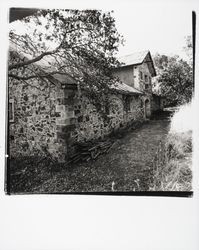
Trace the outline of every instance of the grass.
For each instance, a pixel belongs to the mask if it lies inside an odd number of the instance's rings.
[[[17,193],[32,192],[33,189],[39,185],[40,185],[45,181],[52,177],[54,173],[59,171],[63,168],[62,164],[57,164],[59,163],[54,164],[51,159],[45,158],[36,157],[32,157],[28,156],[30,157],[23,157],[12,159],[11,158],[9,166],[10,170],[10,192],[13,193]]]
[[[86,192],[90,191],[94,192],[101,191],[112,191],[112,183],[115,182],[114,189],[120,190],[124,189],[131,190],[138,188],[136,183],[134,183],[134,179],[130,178],[131,175],[125,176],[125,172],[123,166],[115,167],[115,156],[111,152],[99,156],[97,160],[91,160],[88,162],[82,162],[67,164],[54,162],[48,157],[43,158],[39,157],[26,157],[14,158],[10,160],[10,191],[12,194],[17,193],[49,193],[62,192],[60,193],[69,192]],[[135,129],[139,130],[137,127],[141,128],[143,124],[137,123],[127,129],[111,135],[111,140],[115,141],[115,146],[117,149],[117,143],[123,138],[125,138],[130,131]],[[124,183],[124,176],[126,181]]]
[[[64,164],[58,164],[47,158],[43,159],[32,157],[13,159],[10,162],[10,188],[11,193],[46,193],[83,192],[130,191],[190,191],[192,178],[191,164],[192,152],[192,132],[188,131],[179,133],[173,130],[167,135],[169,121],[152,121],[134,132],[132,131],[125,134],[118,134],[117,143],[112,151],[107,154],[101,155],[96,161],[84,162],[67,166]],[[167,134],[166,142],[160,144],[152,167],[151,165],[154,154],[158,146],[159,141],[164,139]]]
[[[146,123],[135,130],[121,133],[115,135],[115,143],[113,148],[106,154],[100,155],[97,159],[92,161],[75,163],[70,165],[62,164],[58,164],[50,159],[40,159],[37,157],[28,157],[19,159],[12,159],[10,162],[10,182],[11,180],[10,188],[11,193],[54,193],[77,192],[96,192],[125,191],[146,191],[148,190],[151,173],[151,168],[150,168],[154,153],[158,145],[160,139],[165,137],[167,132],[168,122],[166,121],[153,121]]]
[[[183,122],[186,123],[186,114],[185,109],[189,112],[191,111],[184,107],[180,110],[176,111],[176,112],[171,120],[171,129],[166,139],[165,144],[160,146],[159,151],[154,161],[154,170],[152,180],[152,184],[150,188],[151,191],[192,191],[192,131],[190,128],[190,124],[186,124],[183,128]]]

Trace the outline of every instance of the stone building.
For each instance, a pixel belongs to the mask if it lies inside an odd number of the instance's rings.
[[[154,111],[153,108],[152,101],[153,103],[152,88],[152,77],[156,77],[156,73],[155,69],[151,55],[149,51],[141,51],[143,52],[139,52],[132,54],[128,55],[119,59],[122,64],[122,66],[116,69],[115,68],[114,74],[120,78],[122,82],[123,82],[128,85],[135,88],[140,91],[145,95],[142,99],[144,107],[144,115],[147,119],[148,118],[150,117],[152,112]]]
[[[108,97],[109,101],[109,106],[107,112],[107,118],[104,117],[89,100],[86,96],[83,91],[80,92],[75,82],[67,77],[57,74],[44,79],[31,79],[27,82],[10,78],[8,87],[9,101],[9,153],[10,158],[17,157],[35,155],[44,155],[49,154],[60,161],[65,161],[75,144],[87,141],[101,139],[118,130],[129,126],[137,121],[143,121],[151,115],[152,90],[151,79],[156,73],[150,53],[148,51],[131,55],[123,58],[122,61],[124,63],[121,67],[114,70],[114,74],[119,77],[121,81],[118,81],[117,85],[112,86]]]

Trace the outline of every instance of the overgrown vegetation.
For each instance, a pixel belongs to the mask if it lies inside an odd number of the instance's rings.
[[[192,66],[188,63],[182,59],[177,56],[173,57],[170,57],[162,55],[156,55],[154,58],[155,63],[157,68],[158,76],[155,81],[154,85],[158,86],[158,90],[160,95],[166,96],[167,100],[167,105],[170,106],[174,106],[184,104],[191,101],[193,89],[192,70]]]
[[[177,55],[173,56],[161,55],[157,53],[153,58],[154,62],[156,68],[157,76],[153,82],[154,93],[155,92],[164,96],[167,98],[167,105],[170,106],[182,105],[191,101],[193,92],[193,85],[192,52],[193,52],[192,47],[192,43],[191,38],[189,35],[186,39],[186,44],[183,48],[187,55],[187,60],[181,58]]]
[[[123,43],[123,39],[116,29],[115,21],[110,12],[106,12],[95,10],[77,10],[47,9],[45,10],[40,10],[33,15],[29,16],[18,22],[16,26],[12,24],[9,36],[11,47],[11,51],[17,51],[18,57],[15,57],[15,61],[10,60],[8,67],[8,75],[9,79],[14,79],[19,81],[28,82],[32,79],[36,78],[42,79],[52,77],[59,74],[64,79],[69,78],[78,85],[80,89],[84,89],[91,100],[95,100],[96,106],[102,108],[105,101],[105,97],[110,87],[117,81],[112,74],[112,69],[120,64],[116,58],[116,53],[120,44]]]
[[[154,160],[153,165],[152,183],[150,189],[152,191],[192,191],[192,131],[188,130],[183,132],[177,132],[177,128],[174,129],[167,135],[165,142],[161,142],[156,156]],[[173,128],[178,123],[173,123]],[[180,111],[175,114],[179,115]],[[184,116],[183,119],[187,119]]]

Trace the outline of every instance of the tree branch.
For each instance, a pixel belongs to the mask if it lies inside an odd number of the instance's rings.
[[[69,73],[56,71],[51,71],[53,72],[44,73],[44,72],[41,74],[34,74],[26,77],[17,75],[12,73],[9,73],[8,76],[9,77],[13,78],[17,80],[29,80],[35,78],[43,78],[55,75],[55,74],[64,75],[65,75],[73,79],[74,80],[75,80],[74,76],[70,75]]]
[[[13,69],[18,68],[29,65],[36,62],[40,60],[44,57],[48,55],[50,55],[56,53],[59,49],[60,46],[58,47],[54,50],[46,52],[45,52],[34,58],[26,61],[14,64],[9,66],[8,69],[8,70],[12,70]]]
[[[27,80],[35,78],[38,78],[40,76],[36,75],[32,75],[27,77],[23,77],[10,73],[9,72],[8,77],[9,77],[13,78],[17,80]]]

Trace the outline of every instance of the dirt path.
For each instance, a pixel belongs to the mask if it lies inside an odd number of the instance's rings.
[[[89,192],[97,192],[110,191],[113,189],[116,191],[148,191],[149,178],[151,173],[151,163],[160,141],[163,140],[168,132],[169,127],[169,123],[168,119],[160,118],[156,118],[143,125],[138,129],[131,131],[122,138],[117,140],[116,144],[108,154],[102,155],[94,162],[91,161],[87,163],[81,163],[53,174],[51,178],[47,180],[41,185],[33,190],[35,192]]]

